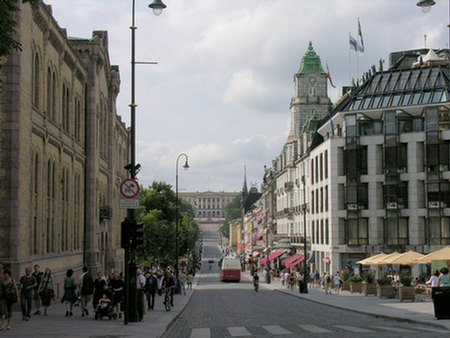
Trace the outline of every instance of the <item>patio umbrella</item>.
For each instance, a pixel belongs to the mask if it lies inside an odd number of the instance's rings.
[[[411,266],[417,264],[416,260],[421,258],[425,256],[424,255],[416,252],[414,251],[408,251],[391,260],[389,264],[396,265],[409,265]]]
[[[395,253],[392,253],[380,258],[381,259],[374,260],[376,261],[371,264],[373,265],[381,265],[392,264],[391,261],[401,255],[401,254],[397,252],[393,252]]]
[[[387,255],[383,253],[379,253],[379,254],[366,258],[357,262],[357,264],[367,265],[371,265],[375,263],[371,263],[373,262],[386,256],[388,256]]]
[[[449,261],[450,261],[450,246],[448,246],[444,248],[431,253],[420,258],[415,261],[416,264],[426,264],[436,260]]]

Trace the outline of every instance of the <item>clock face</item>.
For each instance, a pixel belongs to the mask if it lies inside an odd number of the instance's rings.
[[[312,86],[313,85],[316,83],[316,79],[314,77],[310,77],[312,78],[309,78],[309,82]]]

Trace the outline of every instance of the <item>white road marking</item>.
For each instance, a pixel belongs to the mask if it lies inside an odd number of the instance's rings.
[[[312,333],[331,333],[331,331],[322,328],[314,325],[297,325],[301,328]]]
[[[374,328],[384,330],[395,332],[405,333],[409,333],[414,332],[414,331],[401,328],[391,327],[376,326],[372,326],[372,328]]]
[[[231,336],[235,337],[242,336],[251,336],[251,334],[247,331],[245,327],[229,327],[227,328]]]
[[[293,333],[285,329],[278,325],[271,325],[269,326],[263,326],[263,328],[269,332],[274,335],[280,335],[291,334]]]
[[[343,329],[349,331],[357,333],[370,333],[375,332],[367,329],[360,328],[349,326],[344,326],[336,325],[335,327]]]
[[[441,333],[449,334],[450,331],[448,330],[442,329],[438,329],[422,327],[415,327],[415,329],[426,331],[432,332]]]
[[[210,338],[211,336],[210,328],[194,328],[196,329],[192,329],[191,336],[191,338]]]

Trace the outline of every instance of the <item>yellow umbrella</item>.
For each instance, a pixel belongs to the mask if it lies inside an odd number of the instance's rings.
[[[444,248],[431,253],[420,258],[415,261],[416,264],[426,264],[432,262],[430,261],[440,260],[445,261],[450,260],[450,246],[448,246]]]
[[[387,254],[382,253],[369,257],[357,262],[357,264],[367,265],[371,265],[375,263],[372,263],[372,262],[382,258],[388,255],[385,255]]]
[[[375,260],[377,261],[371,264],[375,265],[381,265],[392,264],[391,261],[401,255],[400,253],[396,252],[390,254],[385,256],[378,260]]]
[[[411,265],[418,264],[414,261],[421,258],[425,256],[424,255],[416,252],[414,251],[409,251],[402,254],[391,260],[389,264],[398,265]]]

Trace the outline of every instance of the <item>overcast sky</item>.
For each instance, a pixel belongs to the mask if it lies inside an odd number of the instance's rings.
[[[356,76],[358,63],[360,73],[367,70],[381,58],[388,64],[389,52],[425,47],[424,34],[427,34],[427,47],[440,48],[448,47],[448,1],[439,0],[427,15],[416,6],[417,0],[164,0],[167,8],[160,17],[154,16],[148,5],[153,0],[136,0],[136,61],[156,61],[159,65],[138,65],[136,77],[137,131],[137,160],[143,168],[138,176],[140,182],[146,186],[154,180],[175,184],[176,160],[182,151],[188,154],[191,168],[185,172],[180,161],[179,178],[179,191],[238,191],[242,188],[244,165],[246,165],[248,185],[255,184],[260,187],[264,165],[271,166],[271,162],[281,151],[289,130],[289,102],[294,93],[293,75],[297,72],[310,40],[321,58],[323,66],[328,63],[336,90],[328,86],[329,95],[333,102],[337,101],[342,86],[348,85],[351,78]],[[112,65],[119,65],[121,80],[121,91],[118,98],[118,113],[129,126],[130,80],[130,50],[131,0],[44,0],[53,7],[53,15],[61,27],[66,28],[69,36],[91,38],[93,30],[107,30],[109,34],[109,51]],[[358,59],[356,52],[349,52],[349,32],[357,39],[357,17],[360,18],[366,52]]]

